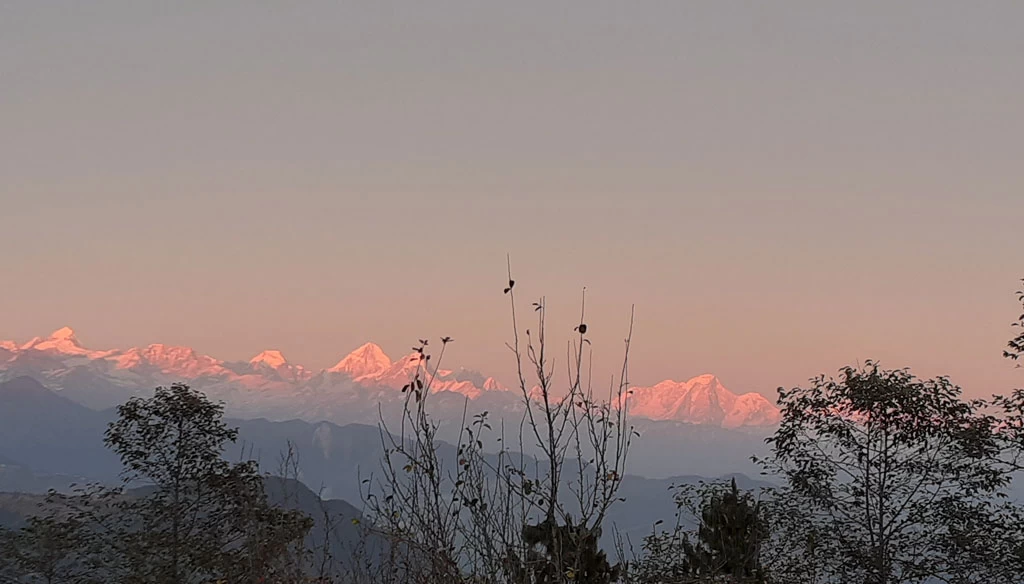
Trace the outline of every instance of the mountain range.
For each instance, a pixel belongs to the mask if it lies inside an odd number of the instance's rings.
[[[198,353],[193,348],[160,344],[122,349],[95,350],[82,346],[72,328],[64,327],[45,337],[36,337],[26,342],[0,341],[0,380],[26,375],[39,379],[68,398],[98,410],[111,407],[134,395],[148,395],[154,386],[183,381],[224,402],[230,415],[242,417],[265,417],[278,420],[297,418],[313,421],[376,423],[383,414],[405,402],[402,390],[418,371],[434,395],[440,416],[461,414],[469,399],[470,409],[504,414],[522,412],[524,407],[521,389],[510,390],[494,378],[472,371],[425,368],[418,352],[393,360],[377,344],[367,343],[340,359],[333,367],[317,371],[290,362],[279,350],[264,350],[248,361],[233,362]],[[779,410],[760,393],[733,394],[714,375],[702,375],[683,382],[667,380],[649,387],[631,387],[615,406],[627,408],[633,418],[735,429],[769,427],[779,421]]]
[[[113,409],[97,411],[70,400],[30,377],[19,377],[0,383],[0,488],[0,525],[4,524],[5,511],[13,522],[27,513],[14,511],[15,503],[39,499],[3,495],[2,492],[45,493],[49,488],[69,493],[71,483],[83,484],[96,481],[111,484],[119,483],[120,461],[103,443],[104,429],[118,416]],[[291,451],[298,479],[311,490],[303,495],[306,499],[341,500],[331,505],[344,507],[349,517],[357,511],[341,501],[360,505],[366,486],[363,479],[381,475],[385,444],[380,428],[371,425],[291,420],[285,421],[226,419],[228,426],[238,429],[238,440],[223,452],[227,460],[255,459],[264,473],[281,476],[284,454]],[[723,428],[683,425],[699,432],[686,438],[673,423],[653,422],[643,430],[644,440],[651,440],[650,452],[660,453],[655,465],[664,473],[660,478],[639,477],[635,465],[624,477],[619,495],[625,500],[613,507],[608,518],[622,533],[639,541],[658,519],[671,518],[676,511],[670,487],[681,483],[694,484],[709,476],[736,476],[741,488],[765,484],[737,473],[741,461],[753,452],[757,441]],[[436,453],[446,469],[458,461],[458,448],[451,443],[439,441]],[[699,462],[702,452],[720,466]],[[306,504],[301,508],[316,511],[314,505]],[[526,469],[536,465],[526,461]]]

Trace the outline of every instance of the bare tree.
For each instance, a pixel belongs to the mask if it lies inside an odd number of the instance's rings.
[[[433,361],[425,340],[415,348],[416,373],[403,391],[406,395],[401,422],[389,428],[381,416],[381,433],[385,454],[380,473],[364,480],[366,510],[373,529],[391,542],[387,564],[378,581],[542,584],[556,582],[606,583],[619,580],[622,566],[611,563],[599,544],[609,508],[617,501],[627,455],[634,431],[627,423],[625,407],[618,407],[626,390],[632,323],[631,315],[620,377],[611,381],[605,399],[597,399],[591,381],[592,348],[587,335],[585,292],[581,300],[580,320],[566,345],[566,386],[557,390],[547,331],[545,298],[532,302],[536,326],[521,332],[513,282],[510,271],[505,293],[509,298],[514,339],[507,345],[516,361],[523,412],[512,428],[501,419],[493,426],[489,412],[472,413],[464,407],[459,436],[450,453],[437,438],[439,424],[429,413],[432,384],[451,338],[443,337],[437,359]],[[485,452],[485,440],[499,445],[494,453]]]

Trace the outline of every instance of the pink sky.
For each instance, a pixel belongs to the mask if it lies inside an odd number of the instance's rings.
[[[522,301],[547,294],[553,337],[565,341],[576,317],[579,289],[588,286],[591,331],[603,379],[616,372],[631,303],[637,306],[631,380],[640,384],[713,372],[732,390],[766,392],[868,357],[924,375],[948,374],[975,396],[1024,385],[1024,374],[999,357],[1020,308],[1012,296],[1024,271],[1019,242],[1024,205],[1024,41],[1020,3],[816,3],[791,12],[764,5],[655,3],[641,8],[615,2],[421,6],[307,4],[302,10],[261,3],[147,7],[125,2],[87,8],[77,3],[24,3],[3,8],[0,24],[0,269],[0,338],[26,339],[71,324],[88,346],[181,343],[224,359],[242,359],[270,347],[309,367],[326,367],[368,339],[399,355],[419,337],[454,336],[451,362],[512,379],[506,299],[502,294],[506,253],[511,253]]]

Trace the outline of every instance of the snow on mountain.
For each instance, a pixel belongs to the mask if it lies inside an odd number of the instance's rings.
[[[12,341],[0,341],[0,380],[16,375],[32,375],[58,389],[75,392],[92,407],[108,407],[122,401],[126,396],[149,392],[153,386],[184,380],[225,403],[235,412],[272,417],[355,417],[364,422],[375,421],[380,404],[400,404],[406,397],[400,390],[418,376],[433,394],[443,394],[440,402],[456,407],[465,397],[491,409],[522,408],[522,392],[511,391],[495,379],[474,371],[437,369],[416,351],[393,361],[376,343],[366,343],[344,357],[334,367],[315,373],[288,361],[280,350],[265,350],[246,362],[226,362],[185,347],[154,344],[144,347],[100,351],[83,348],[72,329],[65,327],[44,338],[36,338],[21,345]],[[682,382],[667,380],[650,387],[632,387],[617,406],[626,405],[632,417],[726,427],[771,426],[779,421],[779,409],[758,393],[736,394],[725,388],[717,377],[707,374]],[[527,392],[532,400],[542,399],[538,387]]]
[[[776,424],[779,420],[779,410],[764,397],[757,393],[735,394],[724,387],[718,378],[710,374],[704,374],[683,382],[667,380],[650,387],[632,387],[623,397],[620,405],[625,404],[631,415],[654,420],[671,420],[714,425],[728,428]]]
[[[248,363],[248,369],[245,373],[252,373],[264,377],[269,377],[276,381],[298,382],[307,380],[313,375],[301,366],[291,364],[279,350],[265,350],[252,358]],[[258,378],[255,385],[261,385]],[[253,386],[253,382],[244,385]]]
[[[482,388],[486,391],[507,391],[507,388],[502,384],[492,377],[487,377],[483,383]]]
[[[391,360],[378,345],[368,342],[350,353],[335,365],[326,371],[334,373],[345,373],[355,380],[366,377],[376,376],[392,368],[393,364]]]
[[[394,361],[389,358],[380,347],[372,343],[367,343],[348,355],[328,371],[335,373],[347,373],[357,384],[389,388],[397,391],[414,381],[418,375],[432,393],[451,392],[460,394],[471,399],[475,399],[487,391],[505,391],[504,387],[491,378],[485,378],[479,373],[463,370],[457,372],[441,369],[435,369],[425,355],[415,351]]]
[[[737,396],[737,400],[732,410],[723,421],[722,426],[728,428],[735,428],[745,426],[769,426],[779,423],[781,416],[780,410],[761,394],[752,392]]]
[[[265,350],[252,358],[249,362],[252,365],[264,365],[274,369],[278,369],[284,366],[288,365],[288,361],[279,350]]]
[[[93,351],[83,348],[76,336],[74,330],[68,327],[61,327],[46,338],[36,337],[19,347],[11,341],[6,341],[7,345],[14,346],[19,351],[33,350],[66,355],[83,356],[91,358],[99,358],[106,353],[101,351]]]
[[[200,355],[192,348],[180,346],[171,346],[160,344],[152,344],[145,348],[133,348],[111,357],[118,368],[131,370],[146,369],[156,370],[166,375],[177,376],[184,380],[188,380],[207,377],[230,377],[233,373],[224,366],[224,362],[206,355]]]
[[[411,382],[418,372],[426,384],[427,377],[428,361],[418,353],[414,352],[391,363],[389,367],[361,378],[365,381],[373,381],[380,385],[397,389]]]

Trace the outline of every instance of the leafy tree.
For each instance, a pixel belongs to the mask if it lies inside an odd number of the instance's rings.
[[[126,483],[143,485],[148,494],[141,498],[128,498],[119,505],[123,514],[135,517],[139,528],[127,529],[128,547],[139,549],[147,558],[131,568],[144,581],[175,583],[196,581],[217,574],[239,582],[272,575],[279,566],[275,565],[290,542],[303,538],[311,523],[297,513],[274,508],[267,504],[262,478],[254,461],[231,464],[223,458],[224,444],[237,438],[237,430],[228,428],[222,419],[224,406],[210,402],[203,394],[179,383],[168,388],[158,387],[151,399],[132,399],[118,408],[119,418],[109,426],[104,442],[122,458]]]
[[[818,584],[826,581],[827,569],[834,557],[829,549],[830,537],[824,531],[825,525],[808,520],[806,510],[812,507],[803,497],[786,486],[761,489],[759,514],[766,534],[760,545],[760,567],[763,571],[769,584]]]
[[[767,582],[766,571],[762,565],[763,547],[768,538],[768,527],[763,502],[755,500],[753,493],[739,491],[734,478],[729,484],[707,483],[679,486],[675,496],[677,507],[697,521],[695,529],[686,529],[678,522],[672,532],[656,532],[645,538],[642,556],[635,566],[633,576],[641,583],[677,583],[726,582],[738,584],[761,584]]]
[[[149,584],[187,584],[220,580],[234,583],[265,581],[285,572],[291,545],[302,541],[312,522],[298,512],[275,508],[267,502],[262,478],[254,461],[231,463],[222,458],[225,443],[236,440],[237,431],[223,424],[223,406],[211,402],[202,394],[181,383],[157,388],[152,398],[133,398],[118,408],[118,419],[110,424],[104,442],[122,458],[124,487],[113,489],[91,485],[74,496],[50,495],[48,516],[29,525],[20,535],[22,558],[51,561],[30,549],[39,542],[54,542],[55,553],[73,558],[72,567],[84,570],[94,582],[118,581]],[[31,574],[43,574],[33,567]]]
[[[783,417],[779,429],[768,441],[774,453],[763,465],[786,481],[792,504],[800,505],[804,523],[813,527],[823,581],[874,584],[920,583],[933,579],[957,583],[1006,581],[1020,573],[1020,510],[1001,501],[1011,477],[999,462],[1004,446],[997,419],[980,413],[981,403],[962,401],[960,389],[944,378],[922,381],[905,370],[884,370],[870,361],[862,368],[845,367],[838,379],[817,377],[810,388],[779,389]]]
[[[74,520],[60,522],[51,517],[31,517],[25,530],[0,532],[0,582],[20,582],[29,581],[47,584],[72,584],[86,581],[86,567],[79,551],[84,548],[82,538],[85,534],[80,523]]]
[[[528,524],[523,527],[522,536],[526,549],[526,565],[533,567],[532,581],[538,584],[555,584],[567,581],[589,584],[608,584],[618,581],[621,574],[621,567],[610,563],[605,552],[599,548],[600,528],[587,529],[585,525],[575,525],[571,517],[567,517],[563,524],[553,523],[546,519],[537,524]]]
[[[701,510],[701,520],[698,532],[698,542],[689,552],[690,564],[697,567],[698,574],[727,575],[734,581],[753,584],[763,582],[764,576],[760,563],[761,545],[766,536],[766,527],[760,513],[760,503],[754,501],[750,493],[740,493],[733,478],[728,490],[712,492]]]
[[[643,539],[640,555],[629,566],[629,581],[641,584],[681,584],[693,582],[693,569],[688,560],[690,555],[686,552],[690,549],[688,538],[682,527],[677,525],[674,531],[654,531]],[[664,521],[658,520],[659,525]]]

